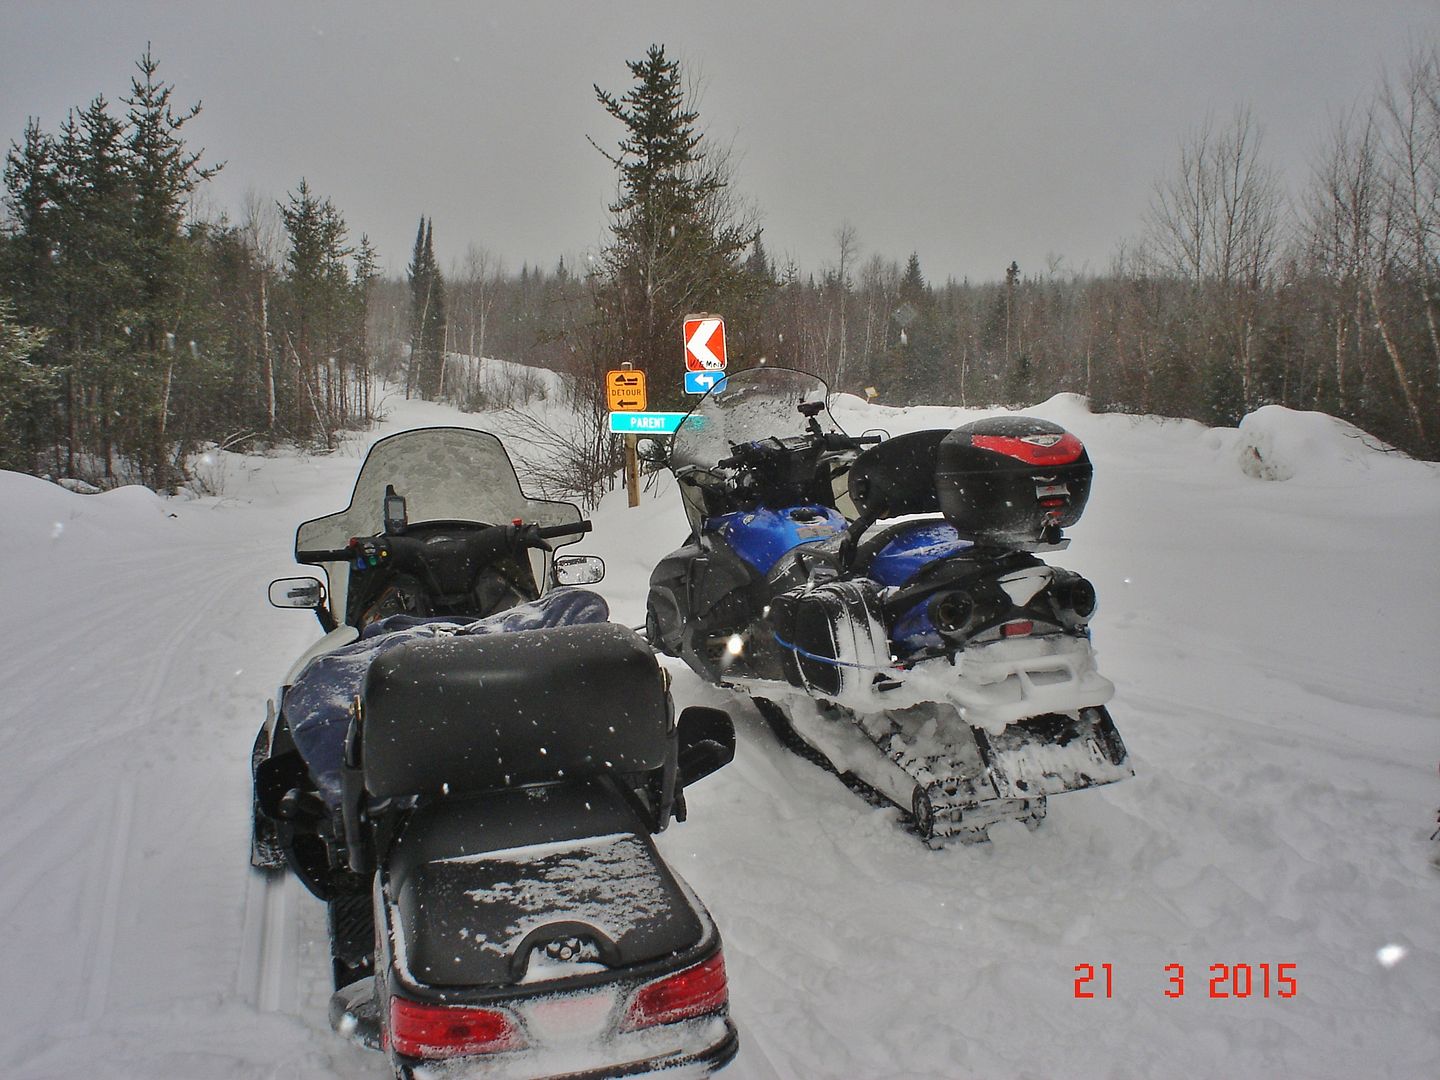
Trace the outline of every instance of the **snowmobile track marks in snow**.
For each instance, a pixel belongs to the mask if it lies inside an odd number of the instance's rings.
[[[83,1015],[88,1022],[103,1016],[107,1002],[117,941],[117,921],[124,875],[131,856],[131,837],[135,812],[135,783],[127,777],[117,787],[108,830],[98,830],[95,835],[104,838],[104,848],[96,852],[93,865],[104,865],[103,899],[85,956],[85,970],[83,984],[87,987]]]
[[[262,1012],[294,1012],[298,1005],[299,950],[295,898],[298,883],[292,874],[251,871],[248,876],[237,979],[237,992]]]

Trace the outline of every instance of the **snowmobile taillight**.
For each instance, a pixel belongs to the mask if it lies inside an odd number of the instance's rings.
[[[1026,620],[1016,620],[1003,624],[1000,629],[1003,637],[1009,638],[1029,635],[1034,629],[1034,621]]]
[[[702,1016],[722,1009],[728,1003],[728,989],[722,952],[717,951],[710,959],[644,986],[636,993],[629,1006],[623,1026],[623,1030],[633,1030]]]
[[[1066,432],[1057,434],[1045,433],[1021,436],[976,433],[970,436],[971,446],[1003,455],[1031,465],[1044,466],[1066,465],[1077,461],[1084,451],[1082,442],[1072,434]]]
[[[488,1008],[428,1004],[394,996],[391,1000],[389,1038],[395,1050],[405,1056],[426,1059],[438,1059],[519,1049],[527,1045],[516,1019],[506,1011]]]

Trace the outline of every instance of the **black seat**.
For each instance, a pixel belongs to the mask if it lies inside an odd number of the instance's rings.
[[[385,868],[387,914],[409,977],[434,988],[492,988],[518,984],[525,976],[531,951],[558,937],[585,940],[606,966],[625,967],[659,960],[695,947],[707,933],[705,922],[658,853],[615,781],[601,777],[471,798],[442,799],[417,809],[395,844]]]
[[[941,511],[936,488],[936,463],[940,442],[950,433],[950,429],[930,429],[899,435],[866,449],[854,460],[849,473],[849,492],[857,511],[864,518],[871,521],[907,515],[937,513]]]

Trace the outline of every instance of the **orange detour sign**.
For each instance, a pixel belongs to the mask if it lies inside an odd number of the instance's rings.
[[[624,412],[645,411],[647,406],[647,394],[645,372],[638,370],[619,369],[606,371],[605,380],[606,396],[608,410],[612,412]]]
[[[723,371],[726,366],[725,340],[723,319],[717,316],[693,315],[684,319],[685,362],[688,371]]]

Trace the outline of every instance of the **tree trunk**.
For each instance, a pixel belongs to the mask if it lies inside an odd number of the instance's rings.
[[[1400,388],[1410,418],[1420,442],[1424,442],[1426,438],[1423,421],[1421,415],[1410,388],[1408,373],[1398,350],[1390,334],[1386,319],[1382,313],[1378,298],[1378,282],[1372,277],[1368,284],[1369,295],[1377,326]]]

